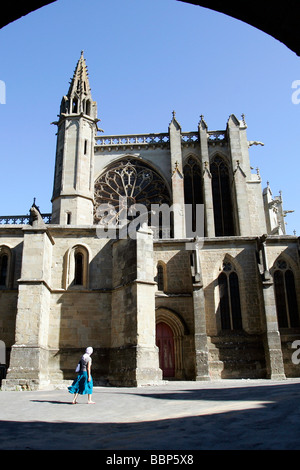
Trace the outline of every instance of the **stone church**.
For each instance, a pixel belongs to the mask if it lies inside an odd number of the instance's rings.
[[[93,378],[96,383],[117,386],[135,386],[157,383],[161,380],[205,380],[229,378],[261,378],[280,379],[299,376],[299,367],[292,362],[293,341],[299,339],[300,273],[298,236],[286,235],[281,195],[273,197],[269,184],[263,190],[259,171],[250,167],[249,147],[262,143],[248,141],[246,120],[230,115],[224,130],[210,131],[202,115],[195,131],[183,132],[174,112],[166,132],[134,135],[106,135],[98,128],[97,105],[92,98],[85,60],[82,52],[74,72],[67,95],[62,98],[57,123],[57,142],[51,214],[44,214],[34,202],[27,216],[4,216],[0,218],[0,339],[5,348],[6,373],[2,381],[2,390],[40,389],[69,383],[74,377],[77,360],[87,346],[93,346]]]

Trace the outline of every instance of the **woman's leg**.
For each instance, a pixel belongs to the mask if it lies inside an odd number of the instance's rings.
[[[92,394],[88,394],[88,404],[94,404],[96,403],[92,401]]]
[[[77,399],[78,393],[76,393],[75,392],[74,397],[72,404],[76,404],[77,403]]]

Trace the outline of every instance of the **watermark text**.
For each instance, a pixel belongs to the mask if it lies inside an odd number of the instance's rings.
[[[2,80],[0,80],[0,104],[6,104],[6,85],[4,81]]]
[[[300,363],[300,340],[295,340],[292,344],[292,349],[296,349],[296,350],[292,355],[292,363],[295,365],[299,365]]]
[[[194,240],[197,240],[197,249],[202,248],[201,244],[204,240],[204,204],[199,204],[195,205],[189,204],[182,205],[178,204],[174,204],[170,206],[167,204],[151,204],[150,208],[143,204],[135,203],[127,206],[127,197],[120,197],[116,206],[110,203],[104,203],[99,205],[96,211],[96,216],[98,220],[96,232],[98,238],[121,239],[136,239],[138,230],[151,229],[156,239],[167,239],[174,238],[175,226],[177,224],[184,228],[184,238],[193,240],[186,242],[186,249],[189,250],[195,249],[195,245]]]
[[[292,94],[292,103],[296,105],[298,105],[300,102],[300,80],[294,80],[292,83],[292,89],[296,89],[295,90]]]

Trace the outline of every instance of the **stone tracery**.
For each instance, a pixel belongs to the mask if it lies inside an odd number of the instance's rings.
[[[117,162],[108,169],[105,173],[98,177],[95,183],[95,195],[94,222],[102,224],[117,224],[122,220],[127,219],[131,208],[141,204],[150,212],[152,204],[161,204],[165,203],[170,204],[170,200],[169,191],[166,184],[158,173],[143,162],[131,158],[127,158]],[[108,208],[105,210],[98,211],[100,204],[102,209]]]

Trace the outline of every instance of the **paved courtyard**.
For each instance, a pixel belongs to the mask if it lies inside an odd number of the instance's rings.
[[[207,382],[166,382],[161,385],[133,388],[95,387],[93,397],[95,404],[86,405],[86,397],[80,396],[77,405],[71,405],[72,397],[67,390],[38,391],[34,392],[0,392],[0,450],[79,450],[83,449],[126,450],[229,450],[244,449],[248,450],[261,449],[300,449],[300,379],[291,379],[278,382],[263,380],[230,380]]]

